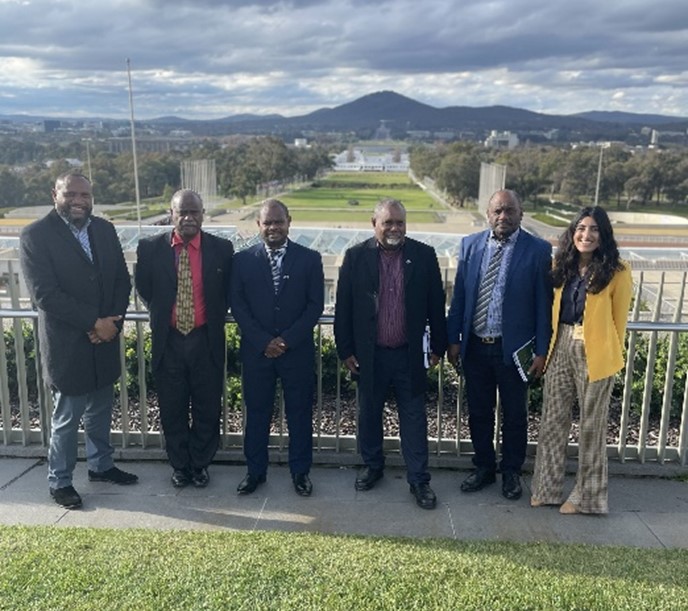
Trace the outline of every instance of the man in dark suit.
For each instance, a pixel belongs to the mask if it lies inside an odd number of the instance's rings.
[[[295,491],[301,496],[309,496],[313,490],[309,475],[312,459],[312,409],[314,386],[314,347],[313,330],[322,313],[324,305],[324,276],[320,253],[288,240],[291,218],[285,205],[278,200],[269,199],[262,203],[257,222],[262,242],[237,254],[232,283],[232,311],[241,331],[241,357],[243,365],[243,393],[246,406],[246,424],[244,446],[248,472],[237,488],[239,494],[250,494],[266,479],[270,425],[274,407],[276,379],[281,381],[289,433],[289,465]]]
[[[383,476],[384,465],[382,411],[390,386],[394,389],[399,414],[401,449],[407,468],[407,480],[418,505],[426,510],[436,507],[436,497],[429,485],[427,433],[427,420],[425,406],[426,373],[423,340],[427,325],[430,329],[430,345],[429,366],[436,366],[446,349],[445,297],[437,258],[432,247],[406,237],[406,211],[400,201],[385,198],[377,204],[372,220],[375,236],[347,250],[339,275],[334,330],[338,354],[354,377],[358,378],[360,408],[358,426],[358,440],[365,467],[359,472],[355,484],[356,490],[370,490]]]
[[[465,376],[471,437],[474,449],[474,470],[461,485],[462,492],[475,492],[494,482],[497,465],[494,443],[496,392],[498,387],[502,409],[502,456],[500,466],[502,477],[502,493],[505,498],[516,501],[522,494],[520,474],[527,447],[527,383],[521,378],[513,359],[513,352],[534,338],[534,358],[528,372],[531,379],[542,376],[551,333],[552,290],[549,275],[551,267],[551,245],[520,228],[523,212],[521,201],[515,192],[501,189],[493,195],[488,204],[487,217],[491,229],[463,238],[461,247],[452,301],[448,317],[449,361],[457,365],[461,359]]]
[[[71,483],[77,457],[77,439],[79,423],[83,415],[89,480],[123,484],[135,483],[138,478],[115,467],[113,461],[113,448],[109,441],[113,396],[113,384],[121,373],[118,336],[129,301],[131,284],[119,240],[112,224],[92,215],[92,186],[83,175],[67,173],[57,178],[52,194],[55,210],[23,229],[20,241],[20,260],[25,280],[38,314],[38,327],[44,378],[52,392],[54,406],[48,462],[48,477],[51,495],[57,504],[70,509],[81,507],[83,501]]]
[[[228,308],[233,249],[232,242],[201,230],[204,210],[201,197],[193,191],[184,189],[175,193],[171,201],[171,218],[175,229],[138,242],[135,278],[136,289],[149,309],[152,334],[152,366],[167,454],[173,469],[172,484],[179,488],[192,484],[196,487],[206,487],[209,482],[208,468],[219,446],[222,387],[225,362],[225,325]]]

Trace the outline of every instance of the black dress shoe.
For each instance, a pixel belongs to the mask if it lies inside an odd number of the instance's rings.
[[[292,476],[294,487],[296,493],[302,496],[310,496],[312,492],[312,483],[310,479],[308,474],[295,474]]]
[[[519,474],[509,471],[502,474],[502,493],[505,498],[509,500],[518,500],[522,495],[522,489]]]
[[[199,469],[195,467],[192,471],[192,482],[195,487],[199,488],[203,488],[207,486],[209,482],[209,474],[207,469],[208,468],[204,467]]]
[[[414,496],[418,506],[424,509],[435,509],[437,500],[435,494],[427,482],[426,483],[410,484],[410,491]]]
[[[383,469],[377,469],[366,466],[359,471],[355,481],[355,489],[359,491],[364,491],[372,489],[383,476]]]
[[[92,482],[106,482],[119,485],[130,485],[138,482],[138,476],[124,471],[114,466],[107,470],[102,472],[97,472],[88,470],[88,479]]]
[[[82,499],[72,485],[59,488],[50,488],[50,494],[51,496],[57,504],[67,509],[79,509],[82,505]]]
[[[477,468],[463,481],[460,487],[462,492],[476,492],[496,481],[496,476],[494,471],[483,468]]]
[[[240,494],[250,494],[254,492],[260,484],[264,483],[266,480],[265,474],[257,476],[248,473],[245,477],[239,484],[236,491]]]
[[[172,483],[175,488],[182,488],[187,486],[191,483],[192,479],[191,473],[185,469],[174,469],[171,479]]]

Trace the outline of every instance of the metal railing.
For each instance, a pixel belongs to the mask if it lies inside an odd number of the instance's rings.
[[[684,369],[688,358],[688,324],[679,322],[680,308],[673,322],[652,322],[639,320],[642,299],[636,298],[627,340],[627,366],[618,379],[623,391],[617,402],[619,413],[617,441],[608,444],[608,455],[622,462],[629,461],[686,464],[688,437],[688,378]],[[22,308],[0,310],[0,326],[4,331],[4,349],[0,350],[0,414],[2,418],[0,456],[42,456],[46,454],[50,428],[51,396],[42,379],[37,336],[37,313]],[[135,351],[138,362],[136,379],[140,397],[147,397],[145,349],[147,312],[133,311],[127,314],[126,334],[121,334],[122,370],[119,386],[119,412],[112,431],[113,442],[122,458],[164,458],[164,438],[151,418],[151,407],[145,400],[137,401],[130,397],[127,388],[127,370],[131,341],[125,342],[125,335],[135,334]],[[326,352],[322,348],[331,334],[332,316],[323,316],[317,326],[315,338],[319,346],[316,363],[317,383],[314,407],[314,460],[320,463],[350,464],[356,461],[355,420],[357,400],[343,392],[344,376],[335,374],[334,388],[328,391],[323,384]],[[466,429],[462,382],[447,365],[439,369],[436,397],[428,406],[430,427],[429,444],[433,466],[457,466],[459,459],[473,453]],[[223,397],[221,459],[241,459],[244,406],[232,405],[226,391]],[[277,398],[278,410],[271,437],[271,460],[282,461],[288,442],[282,400]],[[393,464],[400,461],[399,437],[389,429],[384,444]],[[395,429],[394,416],[391,410],[387,428]],[[683,388],[676,388],[675,377],[685,378]],[[664,379],[660,389],[656,382],[659,370]],[[529,443],[529,453],[534,453],[536,443]],[[577,447],[573,441],[569,446],[572,453]],[[336,360],[337,373],[341,371],[340,362]]]

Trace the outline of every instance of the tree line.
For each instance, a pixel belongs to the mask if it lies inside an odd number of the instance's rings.
[[[506,151],[487,149],[477,143],[457,142],[436,146],[414,146],[410,152],[411,169],[418,178],[430,177],[447,194],[453,204],[463,208],[467,201],[478,197],[481,161],[507,165],[506,187],[516,190],[522,198],[536,202],[539,196],[551,199],[557,197],[576,204],[594,197],[597,186],[600,149],[596,147],[565,148],[528,146]],[[620,146],[612,146],[603,150],[602,169],[599,191],[599,202],[624,207],[636,202],[641,205],[666,204],[670,206],[685,205],[688,197],[688,150],[646,150],[630,151]]]
[[[330,151],[323,147],[289,148],[281,139],[273,137],[247,138],[224,144],[212,140],[204,141],[190,151],[174,151],[163,153],[142,153],[137,156],[138,173],[141,197],[145,199],[167,195],[180,187],[180,162],[186,159],[215,159],[219,193],[226,197],[238,197],[245,202],[246,198],[257,193],[263,185],[277,181],[286,181],[295,179],[312,180],[318,173],[331,167]],[[82,171],[85,175],[89,174],[84,144],[78,141],[61,146],[53,144],[41,145],[34,142],[21,143],[13,139],[0,142],[4,164],[0,165],[0,208],[6,208],[50,204],[50,191],[57,176],[73,168],[67,159],[73,158],[80,159],[84,164]],[[90,167],[96,201],[101,205],[110,205],[135,200],[133,157],[131,153],[114,154],[105,150],[105,144],[93,142],[91,146]]]

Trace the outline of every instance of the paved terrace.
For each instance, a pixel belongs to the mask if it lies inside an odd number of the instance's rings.
[[[237,496],[235,489],[245,473],[244,465],[214,464],[210,467],[211,483],[206,489],[174,489],[170,482],[171,467],[159,461],[119,462],[122,467],[139,475],[139,485],[124,487],[88,482],[85,463],[79,461],[73,483],[84,499],[82,510],[67,511],[55,504],[48,494],[45,462],[35,458],[0,458],[0,524],[57,526],[201,530],[314,532],[320,533],[531,542],[535,541],[631,546],[647,548],[688,548],[688,471],[671,465],[655,466],[610,463],[610,514],[606,516],[561,516],[554,507],[532,509],[529,505],[530,476],[525,477],[524,497],[515,503],[502,498],[500,482],[472,495],[461,493],[458,486],[467,471],[432,469],[432,485],[438,496],[438,508],[432,512],[417,507],[407,487],[403,469],[387,468],[385,478],[370,492],[358,492],[354,490],[355,467],[315,467],[311,473],[315,491],[309,499],[297,496],[293,490],[287,466],[270,466],[268,481],[251,496]],[[685,481],[668,478],[682,474]],[[574,481],[568,477],[568,490]]]

